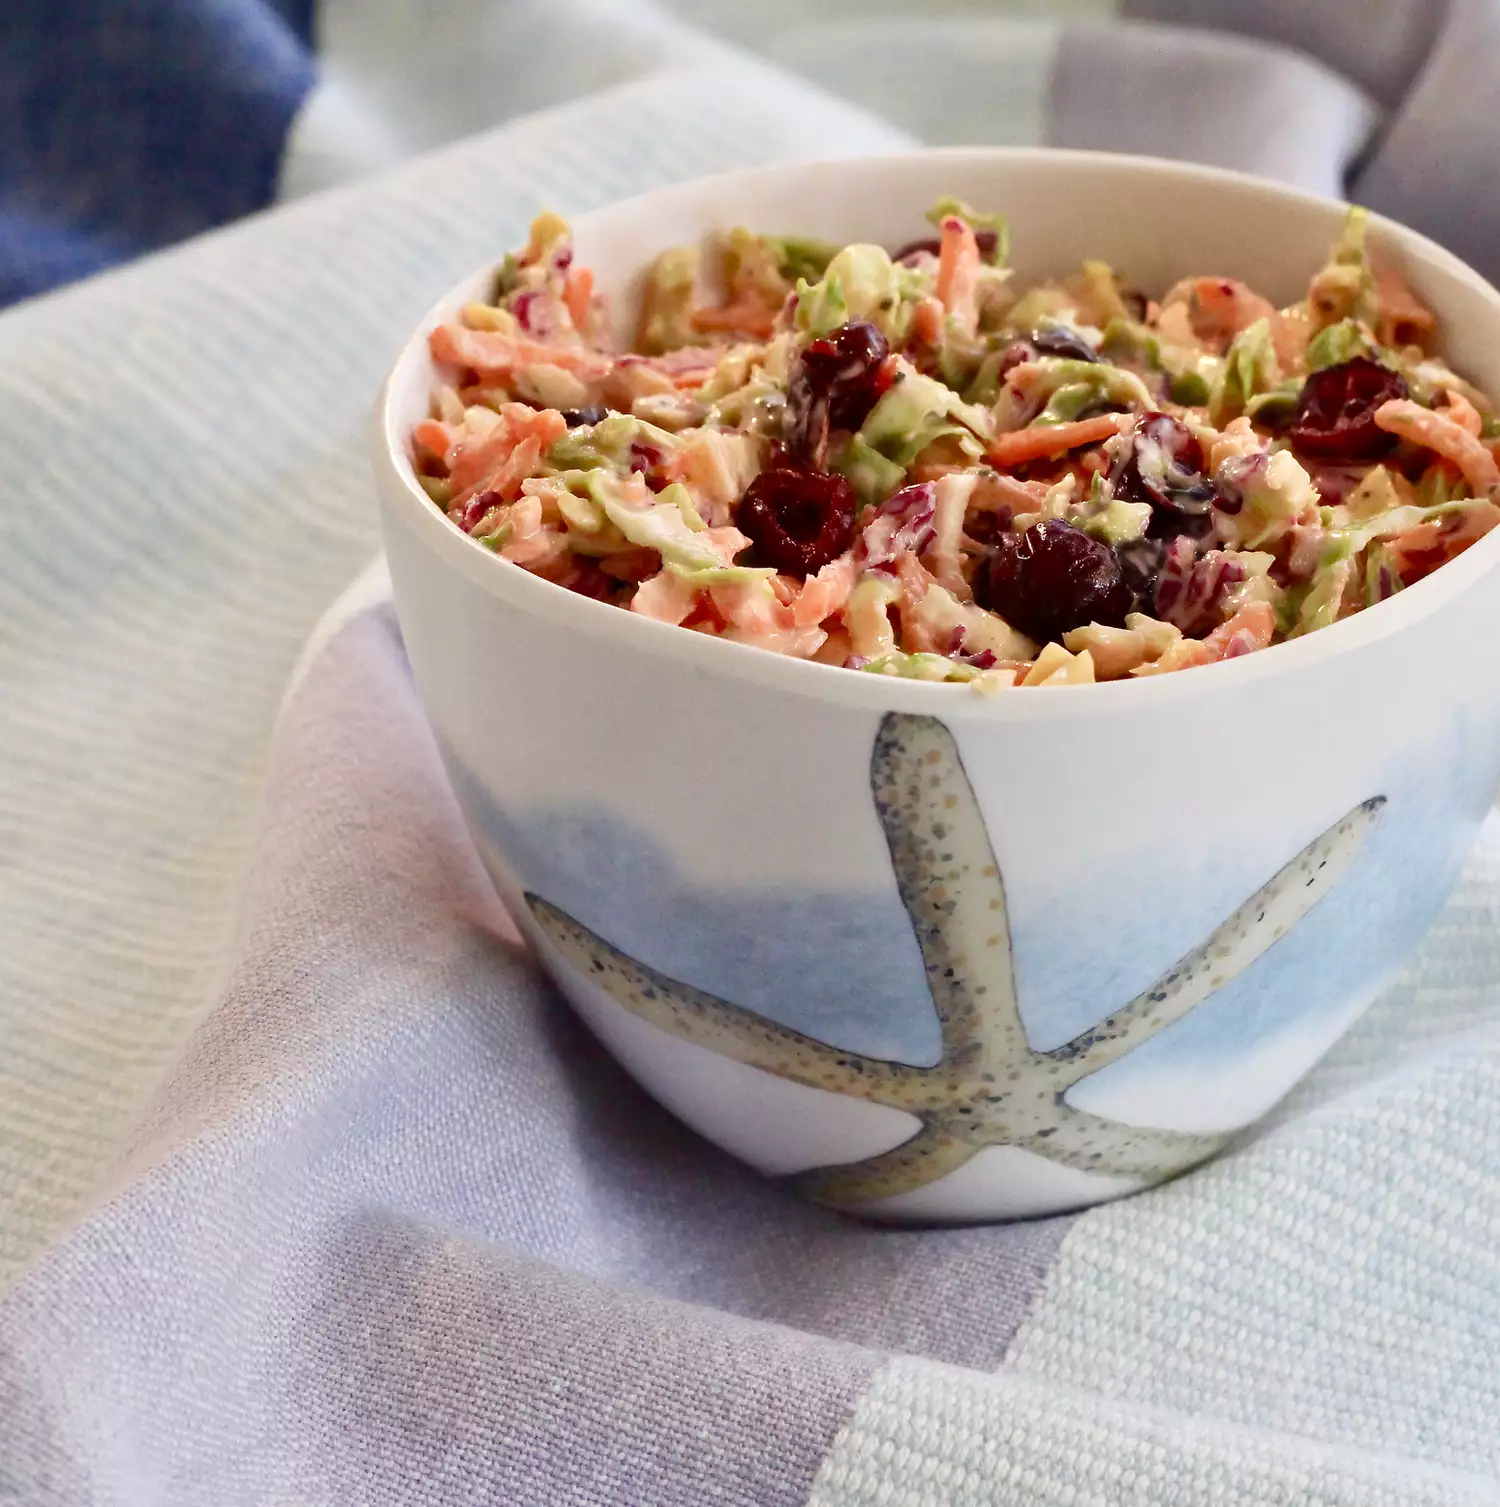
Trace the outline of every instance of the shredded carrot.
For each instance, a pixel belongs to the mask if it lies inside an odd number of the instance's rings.
[[[1128,673],[1134,678],[1174,672],[1215,662],[1217,656],[1204,640],[1184,638],[1172,644],[1157,658],[1138,665]]]
[[[1185,309],[1186,332],[1180,318],[1169,325],[1158,320],[1159,329],[1175,338],[1190,331],[1190,340],[1179,343],[1197,343],[1221,355],[1235,335],[1262,318],[1271,319],[1278,313],[1274,305],[1239,280],[1209,276],[1187,277],[1174,285],[1162,299],[1162,314],[1179,305]]]
[[[1228,620],[1202,639],[1182,638],[1173,643],[1156,660],[1136,665],[1129,673],[1134,677],[1176,672],[1236,657],[1269,646],[1275,631],[1275,611],[1267,601],[1258,600],[1246,604]]]
[[[511,452],[504,464],[489,480],[488,489],[499,493],[503,500],[510,501],[519,495],[521,483],[536,469],[541,458],[542,448],[536,437],[528,437],[519,442]]]
[[[1130,414],[1103,414],[1094,418],[1068,423],[1019,430],[999,436],[990,447],[986,458],[996,467],[1012,467],[1055,456],[1105,439],[1118,433],[1134,419]]]
[[[1391,565],[1405,584],[1410,584],[1458,555],[1500,523],[1500,509],[1493,504],[1475,503],[1445,517],[1429,519],[1389,540],[1387,546]]]
[[[1269,646],[1275,630],[1275,613],[1270,603],[1263,600],[1256,600],[1246,604],[1228,620],[1205,637],[1204,642],[1213,652],[1215,659],[1230,658],[1242,653]]]
[[[418,424],[413,431],[414,440],[438,458],[446,460],[447,453],[454,440],[454,434],[446,424],[434,419],[427,419]]]
[[[798,628],[815,626],[843,608],[859,574],[853,552],[847,551],[804,580],[791,606],[792,622]]]
[[[698,601],[698,589],[667,568],[662,570],[639,585],[630,603],[630,609],[637,614],[674,625],[681,624],[692,612]]]
[[[942,339],[944,310],[942,304],[935,297],[925,296],[914,303],[910,330],[914,339],[929,346],[937,346]]]
[[[1377,335],[1382,343],[1399,345],[1425,344],[1436,331],[1436,318],[1432,311],[1414,295],[1400,273],[1395,269],[1372,260],[1371,269],[1380,308]]]
[[[736,301],[715,308],[707,307],[695,308],[690,316],[693,329],[705,333],[718,331],[746,334],[761,340],[768,339],[773,332],[776,310],[752,294],[747,294]]]
[[[948,215],[942,220],[939,265],[934,291],[949,315],[955,319],[966,332],[972,333],[976,327],[978,277],[981,261],[976,235],[966,221],[955,215]]]
[[[594,282],[594,274],[590,268],[574,266],[566,275],[564,295],[574,329],[580,333],[584,331],[590,314]]]
[[[502,375],[533,365],[549,364],[574,373],[585,380],[601,379],[610,371],[612,363],[609,357],[595,351],[540,342],[497,332],[472,330],[459,325],[447,324],[434,329],[428,341],[434,360],[471,368],[482,373]]]
[[[1295,368],[1303,360],[1307,346],[1316,330],[1310,313],[1305,305],[1295,305],[1279,311],[1270,318],[1271,337],[1278,361],[1284,371]]]
[[[507,404],[502,407],[500,423],[479,439],[461,441],[451,447],[447,459],[449,478],[455,488],[451,506],[458,507],[482,491],[519,491],[519,485],[547,449],[567,431],[566,422],[557,410],[532,410],[521,404]],[[531,458],[525,470],[518,469],[517,462],[523,448]]]
[[[1393,399],[1382,404],[1375,412],[1375,422],[1381,429],[1429,449],[1456,465],[1477,495],[1484,495],[1500,484],[1500,469],[1494,457],[1478,437],[1453,419],[1428,409],[1409,399]]]
[[[1456,390],[1450,389],[1445,392],[1445,411],[1444,415],[1476,438],[1480,436],[1482,429],[1482,418],[1478,410],[1468,398]]]

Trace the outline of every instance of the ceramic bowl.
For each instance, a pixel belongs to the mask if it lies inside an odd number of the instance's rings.
[[[874,677],[714,640],[571,594],[499,559],[448,523],[412,480],[408,435],[430,399],[426,331],[488,285],[485,267],[428,313],[397,363],[380,404],[375,451],[390,576],[414,674],[464,813],[498,890],[564,994],[630,1073],[682,1120],[748,1163],[820,1200],[879,1220],[955,1222],[1038,1215],[1086,1205],[1163,1180],[1203,1160],[1282,1098],[1375,997],[1438,912],[1500,781],[1499,531],[1393,600],[1309,637],[1210,667],[1135,681],[980,696],[967,687]],[[733,225],[895,245],[922,233],[924,208],[945,192],[1009,216],[1020,276],[1044,276],[1102,256],[1152,292],[1193,271],[1239,275],[1280,303],[1297,298],[1341,225],[1342,206],[1243,176],[1137,158],[1032,150],[965,150],[759,170],[666,189],[579,219],[576,252],[624,309],[637,271],[657,251]],[[1500,393],[1500,295],[1456,259],[1411,231],[1377,219],[1370,237],[1440,315],[1452,364]]]

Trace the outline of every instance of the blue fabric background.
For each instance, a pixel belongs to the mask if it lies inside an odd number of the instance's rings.
[[[311,46],[312,0],[6,0],[0,7],[0,303],[12,302],[259,209],[273,193],[286,130],[316,75]]]

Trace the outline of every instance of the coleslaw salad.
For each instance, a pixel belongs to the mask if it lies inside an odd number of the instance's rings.
[[[795,658],[910,679],[970,683],[980,690],[1131,680],[1239,657],[1361,614],[1447,563],[1498,522],[1495,418],[1488,398],[1430,353],[1435,321],[1392,269],[1371,261],[1357,209],[1301,301],[1279,309],[1233,278],[1190,277],[1152,297],[1100,262],[1025,288],[1014,285],[1003,221],[948,200],[934,208],[932,237],[898,250],[733,231],[703,247],[667,251],[653,264],[630,349],[616,349],[604,307],[561,219],[544,215],[490,290],[430,332],[440,382],[411,446],[416,475],[450,523],[514,566],[638,616]]]

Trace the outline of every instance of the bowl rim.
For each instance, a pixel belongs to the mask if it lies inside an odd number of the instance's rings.
[[[1373,644],[1425,619],[1472,586],[1500,560],[1500,529],[1493,530],[1455,559],[1385,602],[1305,636],[1183,673],[1048,688],[1057,695],[976,694],[971,685],[863,674],[681,629],[569,591],[501,558],[452,524],[420,487],[395,412],[404,374],[425,357],[428,332],[450,311],[460,293],[498,264],[492,257],[453,284],[428,308],[409,335],[379,392],[372,432],[375,470],[398,483],[380,488],[386,525],[395,517],[450,566],[480,587],[532,616],[578,633],[709,673],[778,686],[789,694],[867,708],[991,721],[1145,710],[1165,699],[1219,693],[1271,675],[1292,674]],[[941,147],[875,155],[765,164],[674,183],[598,207],[574,218],[575,229],[585,231],[595,219],[647,215],[657,206],[727,188],[757,188],[817,171],[852,167],[869,173],[919,160],[939,173],[945,163],[992,162],[999,166],[1045,161],[1174,178],[1188,186],[1211,183],[1280,201],[1342,213],[1348,203],[1244,172],[1141,155],[1046,147]],[[1492,306],[1500,339],[1500,291],[1454,254],[1406,225],[1370,211],[1370,226],[1409,256],[1469,286]]]

